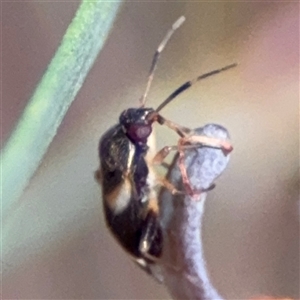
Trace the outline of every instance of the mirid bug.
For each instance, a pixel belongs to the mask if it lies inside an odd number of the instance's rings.
[[[127,252],[132,256],[141,267],[149,273],[153,273],[151,266],[158,260],[162,253],[163,247],[163,237],[159,222],[159,209],[156,189],[157,185],[165,185],[174,193],[179,192],[169,183],[165,180],[157,177],[152,167],[154,149],[150,144],[153,137],[152,132],[152,126],[154,122],[167,126],[178,133],[180,137],[179,150],[183,151],[184,147],[191,147],[187,144],[197,148],[199,143],[214,147],[227,148],[220,142],[213,141],[211,146],[209,139],[193,139],[191,131],[166,119],[159,114],[160,110],[196,82],[210,76],[232,68],[235,64],[201,75],[194,79],[183,84],[155,109],[145,107],[146,100],[153,78],[159,57],[173,33],[186,20],[182,15],[173,25],[157,48],[152,61],[145,93],[140,100],[141,104],[139,108],[130,108],[123,111],[119,117],[119,123],[110,128],[100,139],[99,148],[100,167],[96,172],[95,177],[102,187],[103,206],[107,225],[116,239]],[[161,162],[170,151],[179,148],[173,146],[162,149],[155,157],[156,163]],[[186,188],[188,189],[188,180],[183,173]],[[181,172],[184,173],[184,166]]]

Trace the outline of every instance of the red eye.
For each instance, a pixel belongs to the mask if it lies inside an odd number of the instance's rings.
[[[135,142],[143,142],[148,138],[151,133],[152,130],[151,125],[146,125],[136,124],[130,126],[127,131],[127,135]]]

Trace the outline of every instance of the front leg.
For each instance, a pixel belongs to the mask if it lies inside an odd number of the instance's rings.
[[[177,145],[173,145],[175,146],[166,146],[157,152],[152,161],[153,164],[156,165],[163,165],[164,163],[164,159],[173,151],[179,151],[179,146]],[[191,149],[199,147],[200,146],[192,145],[181,145],[181,150]]]
[[[155,111],[148,115],[148,119],[152,121],[153,122],[157,122],[161,125],[164,125],[175,131],[180,137],[184,137],[188,136],[191,131],[189,128],[182,126],[167,119],[166,119],[158,113]]]
[[[194,145],[195,148],[200,147],[207,147],[212,148],[221,149],[225,155],[229,154],[233,149],[232,145],[231,144],[228,140],[224,140],[216,138],[204,136],[205,135],[199,135],[193,134],[193,132],[188,136],[182,137],[179,141],[180,146],[183,150],[188,145],[186,144]]]
[[[184,151],[189,149],[193,149],[201,147],[207,147],[221,149],[224,155],[228,155],[233,149],[232,145],[228,140],[224,140],[206,136],[202,135],[196,135],[190,129],[190,134],[184,136],[179,139],[177,145],[163,147],[153,158],[153,164],[157,165],[160,164],[164,164],[164,159],[173,151],[178,151],[179,155],[178,163],[182,178],[183,184],[188,195],[195,196],[199,195],[201,192],[205,192],[212,189],[214,186],[209,187],[207,190],[195,191],[191,186],[185,166]],[[171,184],[166,179],[162,185],[169,189],[173,194],[180,193],[180,194],[184,193],[179,191]]]
[[[204,191],[193,191],[193,190],[190,184],[188,176],[186,170],[184,160],[184,150],[190,149],[194,149],[202,146],[200,145],[184,145],[179,142],[185,138],[181,138],[183,139],[179,139],[179,141],[178,145],[174,146],[166,146],[164,147],[159,151],[157,153],[154,157],[152,161],[153,165],[163,165],[165,164],[164,160],[168,155],[171,151],[178,151],[179,155],[179,166],[185,191],[181,191],[176,188],[173,184],[166,179],[164,178],[157,178],[158,183],[166,188],[174,195],[178,194],[185,195],[183,194],[194,195],[199,195],[199,194]]]
[[[204,135],[197,135],[192,133],[188,136],[180,138],[178,142],[178,147],[177,145],[179,156],[178,163],[182,178],[184,187],[188,195],[193,196],[199,196],[202,192],[206,192],[213,189],[216,186],[213,184],[205,190],[194,190],[191,185],[190,182],[185,165],[184,152],[188,146],[196,148],[201,147],[205,147],[221,149],[225,156],[229,154],[233,149],[231,143],[227,140],[217,139],[219,138],[208,137]]]

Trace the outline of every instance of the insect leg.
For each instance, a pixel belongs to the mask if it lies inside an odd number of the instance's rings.
[[[185,189],[186,193],[187,194],[191,196],[199,196],[201,193],[211,191],[215,186],[214,182],[212,185],[205,189],[198,190],[194,190],[191,185],[185,164],[184,153],[184,148],[186,149],[188,149],[183,146],[178,146],[179,148],[178,152],[179,154],[178,162],[178,166],[180,170],[182,178],[182,182]],[[201,145],[191,145],[189,146],[194,146],[194,148],[201,147]]]
[[[157,180],[159,183],[161,185],[170,191],[172,195],[185,195],[186,193],[185,191],[181,191],[176,188],[172,183],[165,178],[161,177],[163,178],[158,178]]]
[[[162,164],[164,160],[171,151],[178,151],[179,156],[178,163],[182,178],[182,181],[185,188],[187,194],[192,195],[196,195],[205,191],[194,191],[190,183],[186,169],[185,164],[184,151],[188,149],[194,149],[200,147],[208,147],[221,149],[225,155],[231,152],[233,148],[230,142],[228,141],[214,138],[205,136],[193,135],[191,130],[189,136],[185,136],[179,139],[178,144],[173,146],[164,146],[161,150],[157,152],[153,159],[153,164]],[[179,191],[170,183],[165,181],[161,184],[171,191],[172,194],[181,193],[185,193],[180,191]],[[214,187],[209,187],[209,191]]]
[[[191,129],[188,128],[180,125],[169,120],[165,118],[159,114],[155,111],[154,111],[147,116],[148,120],[152,122],[157,122],[161,125],[165,125],[174,131],[181,137],[186,137],[190,134],[191,130]]]
[[[229,141],[223,140],[202,135],[203,136],[196,135],[190,134],[192,135],[179,139],[178,144],[178,149],[179,157],[178,161],[179,167],[182,177],[183,184],[188,194],[192,196],[194,195],[198,195],[202,192],[208,191],[214,188],[214,184],[205,190],[198,191],[194,191],[191,186],[185,165],[184,152],[188,145],[189,145],[195,148],[200,147],[207,147],[221,149],[226,157],[233,149],[232,145]]]
[[[215,138],[204,136],[189,134],[191,135],[181,138],[179,141],[180,144],[185,147],[188,146],[185,144],[190,144],[195,146],[196,147],[200,145],[212,148],[221,149],[225,155],[229,154],[233,149],[232,145],[231,144],[228,140],[223,140]]]
[[[161,273],[161,271],[160,266],[159,266],[154,263],[149,263],[146,259],[142,258],[137,258],[139,259],[134,259],[134,261],[138,267],[139,266],[142,269],[147,273],[152,276],[157,282],[161,284],[164,280],[163,276]]]
[[[182,126],[167,119],[158,114],[157,115],[156,119],[159,124],[164,125],[165,125],[176,132],[179,136],[183,137],[187,137],[190,133],[191,131],[189,128]]]
[[[141,238],[139,246],[139,249],[143,257],[150,260],[150,261],[156,262],[161,255],[162,251],[162,242],[163,238],[162,233],[159,222],[158,216],[158,212],[150,208],[147,213],[144,224]],[[156,201],[157,204],[157,200]]]
[[[179,157],[180,162],[179,166],[182,177],[184,187],[187,192],[178,190],[175,186],[166,179],[164,178],[157,178],[157,181],[163,186],[169,190],[173,195],[178,194],[190,194],[192,193],[192,189],[190,187],[187,173],[184,164],[184,156],[183,158],[182,156],[181,161]],[[163,161],[166,157],[171,151],[178,151],[180,156],[180,154],[186,149],[192,149],[200,146],[192,145],[178,145],[180,144],[173,146],[166,146],[161,149],[154,157],[152,161],[152,163],[156,165],[161,164],[161,166],[164,162]]]
[[[169,155],[171,151],[177,151],[179,150],[179,146],[177,145],[173,145],[175,146],[167,146],[163,147],[160,151],[157,152],[153,159],[152,163],[155,165],[159,165],[164,163],[164,159]],[[182,145],[181,148],[181,150],[190,149],[192,149],[200,146],[195,145]]]

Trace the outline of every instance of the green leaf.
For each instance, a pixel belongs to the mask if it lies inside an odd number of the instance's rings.
[[[111,2],[83,0],[76,14],[68,28],[58,49],[36,89],[14,131],[1,153],[1,177],[2,187],[1,191],[2,207],[2,217],[20,196],[38,167],[51,142],[54,137],[61,122],[68,109],[82,85],[99,52],[104,44],[117,13],[121,0]]]

